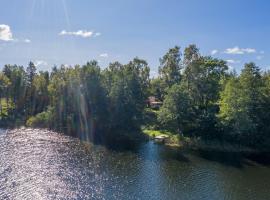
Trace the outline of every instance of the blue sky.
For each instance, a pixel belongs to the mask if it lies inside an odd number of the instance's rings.
[[[156,73],[159,63],[159,58],[171,47],[178,45],[183,48],[192,43],[197,44],[203,55],[211,55],[228,60],[230,66],[239,71],[245,62],[254,61],[263,69],[270,69],[270,13],[270,1],[264,0],[229,0],[223,1],[217,0],[85,0],[1,0],[0,25],[0,68],[5,64],[18,64],[26,66],[30,60],[34,61],[40,70],[50,69],[55,64],[82,64],[93,59],[99,60],[102,67],[106,67],[108,63],[117,60],[124,64],[136,56],[147,60],[152,70],[152,74]]]

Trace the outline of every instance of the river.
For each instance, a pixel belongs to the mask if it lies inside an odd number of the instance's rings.
[[[71,137],[45,130],[19,129],[7,131],[0,130],[0,199],[32,199],[36,200],[43,199],[122,199],[127,200],[131,199],[154,200],[195,199],[193,200],[232,199],[242,200],[251,199],[270,199],[270,163],[255,156],[244,156],[237,154],[225,153],[180,151],[155,144],[151,141],[126,150],[106,148],[102,146],[90,144]]]

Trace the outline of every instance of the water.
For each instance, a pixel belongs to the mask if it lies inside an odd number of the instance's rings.
[[[0,129],[0,199],[36,199],[122,199],[126,200],[133,199],[168,199],[172,200],[177,199],[211,199],[270,199],[270,172],[269,163],[263,162],[257,157],[244,157],[240,155],[203,152],[179,152],[150,142],[142,144],[132,150],[123,151],[117,150],[111,150],[104,147],[91,145],[70,137],[43,130],[20,129],[6,132]]]

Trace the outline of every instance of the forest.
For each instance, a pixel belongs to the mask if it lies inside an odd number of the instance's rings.
[[[240,73],[230,70],[226,61],[208,56],[201,55],[197,45],[191,44],[182,51],[178,46],[171,48],[160,60],[158,76],[150,78],[150,67],[146,61],[137,57],[125,65],[118,62],[110,63],[107,68],[101,68],[97,61],[93,60],[83,65],[53,67],[50,71],[37,71],[35,64],[31,61],[27,67],[15,65],[4,65],[0,74],[0,127],[14,127],[25,126],[37,128],[47,128],[92,141],[99,139],[103,140],[109,137],[121,137],[121,134],[130,134],[141,131],[142,127],[150,127],[157,130],[167,130],[174,134],[192,138],[200,138],[204,140],[215,140],[244,145],[258,149],[266,149],[270,147],[270,72],[261,70],[255,63],[251,62],[244,65]],[[146,101],[149,96],[153,96],[163,103],[160,109],[152,111],[147,105]],[[131,137],[138,137],[136,134]]]

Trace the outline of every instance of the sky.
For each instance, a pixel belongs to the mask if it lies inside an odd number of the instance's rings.
[[[157,74],[160,59],[168,49],[177,45],[183,49],[190,44],[196,44],[203,55],[209,55],[226,60],[231,69],[240,70],[246,62],[253,61],[264,70],[270,69],[270,1],[266,0],[183,0],[0,0],[0,68],[7,64],[27,65],[29,61],[33,61],[37,66],[38,70],[49,70],[55,65],[66,64],[70,65],[82,64],[94,59],[99,61],[102,68],[106,67],[110,62],[119,61],[124,64],[137,56],[148,61],[153,76]]]

